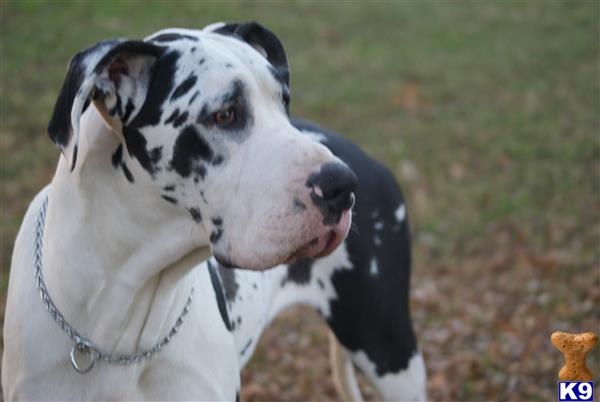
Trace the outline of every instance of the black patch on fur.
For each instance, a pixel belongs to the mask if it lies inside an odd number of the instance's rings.
[[[193,36],[183,34],[175,33],[165,33],[160,35],[159,35],[151,39],[151,41],[160,42],[169,42],[184,39],[195,41],[198,41],[198,38]]]
[[[198,164],[194,169],[194,171],[198,176],[195,177],[199,177],[203,179],[205,178],[206,174],[207,173],[206,168],[203,164]]]
[[[206,60],[204,59],[206,58],[201,58],[198,63],[200,65],[204,64]]]
[[[134,182],[134,179],[123,159],[123,148],[121,144],[120,144],[115,151],[112,156],[111,160],[113,167],[117,168],[121,168],[127,180],[132,183]]]
[[[317,280],[318,287],[319,286],[322,290],[326,287],[325,286],[323,282],[319,277]]]
[[[251,338],[246,344],[243,348],[240,353],[240,356],[243,356],[247,351],[250,346],[251,346],[253,339]]]
[[[212,218],[212,223],[216,226],[221,226],[223,222],[221,217],[214,217],[216,218]]]
[[[123,114],[122,119],[123,123],[126,123],[134,109],[134,105],[131,99],[128,99],[126,106],[124,116]]]
[[[220,227],[218,227],[214,230],[213,230],[210,236],[210,242],[213,244],[217,243],[220,239],[221,238],[223,233],[223,229]]]
[[[207,142],[196,129],[193,125],[187,125],[182,131],[175,142],[172,159],[170,162],[171,166],[177,173],[183,177],[189,177],[195,164],[199,160],[211,160],[213,154],[212,150]]]
[[[239,287],[238,283],[236,282],[235,271],[231,269],[218,265],[218,272],[222,282],[226,300],[231,303],[235,300]]]
[[[166,191],[170,192],[175,190],[175,185],[167,185],[169,186],[165,186],[164,185],[163,190]]]
[[[165,120],[165,124],[169,124],[175,121],[179,116],[179,110],[177,107],[170,116]]]
[[[177,199],[173,198],[173,197],[162,194],[161,193],[161,197],[167,201],[173,204],[177,204]]]
[[[185,123],[189,115],[188,111],[186,111],[180,115],[173,123],[173,126],[176,128],[180,127],[181,125]]]
[[[172,95],[171,96],[170,100],[173,101],[187,93],[193,86],[196,82],[197,80],[197,76],[192,73],[192,74],[176,87]]]
[[[293,282],[299,285],[305,285],[310,282],[311,274],[311,270],[314,260],[309,258],[301,258],[291,264],[287,266],[287,275],[282,284],[283,285],[288,282]]]
[[[197,97],[200,93],[199,89],[198,91],[197,89],[190,99],[188,103],[188,106],[192,104],[192,103]]]
[[[188,209],[189,212],[195,222],[200,223],[202,220],[201,212],[200,212],[199,208],[195,207],[192,207]]]
[[[224,67],[229,69],[232,68],[233,68],[233,64],[229,63],[225,63]]]
[[[151,162],[155,167],[162,158],[162,146],[158,146],[150,150],[149,156]]]
[[[144,136],[136,129],[124,125],[123,132],[127,149],[131,155],[137,159],[143,168],[153,176],[157,169],[156,165],[162,156],[162,147],[159,146],[148,151],[146,147],[147,142]]]
[[[127,180],[132,183],[134,182],[134,178],[132,174],[125,163],[123,162],[121,166],[124,174]]]
[[[232,329],[228,313],[222,282],[220,278],[216,268],[211,259],[210,258],[207,262],[208,267],[212,285],[216,295],[218,307],[222,320],[228,331],[232,332]]]
[[[219,154],[220,155],[216,155],[212,161],[212,165],[215,166],[217,166],[223,162],[224,158],[223,156]]]
[[[111,160],[113,167],[118,168],[120,165],[122,161],[122,145],[120,144],[115,151],[112,156]]]
[[[162,107],[169,94],[173,88],[177,62],[180,56],[180,52],[171,51],[158,59],[152,68],[149,84],[148,94],[142,108],[129,125],[131,128],[139,128],[151,125],[156,125],[160,123],[160,119],[162,115]]]
[[[194,53],[196,51],[196,47],[194,45],[190,50],[191,53]]]

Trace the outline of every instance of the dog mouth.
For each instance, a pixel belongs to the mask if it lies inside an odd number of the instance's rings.
[[[350,227],[352,215],[351,208],[343,211],[339,221],[336,225],[328,227],[328,230],[316,237],[310,239],[295,249],[283,259],[278,262],[265,264],[249,263],[245,264],[241,261],[235,261],[229,257],[216,251],[213,251],[213,256],[222,268],[234,268],[263,271],[279,264],[289,264],[301,258],[309,258],[314,259],[326,256],[332,253],[342,242],[346,237]]]
[[[300,258],[308,257],[309,258],[319,258],[331,254],[341,243],[345,238],[348,232],[351,222],[351,210],[349,209],[342,213],[342,215],[338,224],[324,234],[318,237],[312,239],[301,246],[294,251],[285,259],[284,264],[289,264]]]

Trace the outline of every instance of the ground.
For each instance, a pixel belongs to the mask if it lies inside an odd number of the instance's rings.
[[[596,1],[460,2],[322,2],[318,3],[156,2],[10,2],[0,1],[0,171],[1,189],[0,288],[5,294],[12,244],[29,199],[51,178],[59,153],[44,133],[68,60],[78,50],[106,37],[139,37],[168,26],[200,27],[217,20],[258,20],[277,33],[286,46],[291,66],[292,112],[345,134],[390,168],[407,193],[415,249],[412,301],[414,322],[427,365],[429,394],[432,400],[550,400],[556,398],[556,379],[563,357],[550,345],[550,334],[556,330],[575,332],[598,330],[600,291],[600,232],[599,5]],[[290,310],[265,333],[252,363],[244,371],[242,400],[336,400],[328,366],[326,329],[317,315],[306,309]],[[596,377],[600,375],[600,347],[587,360]]]

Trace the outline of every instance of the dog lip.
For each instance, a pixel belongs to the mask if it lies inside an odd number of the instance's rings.
[[[214,253],[214,257],[217,262],[220,266],[229,269],[239,268],[228,258]]]

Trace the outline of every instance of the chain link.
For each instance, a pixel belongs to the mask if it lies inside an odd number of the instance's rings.
[[[81,350],[89,354],[92,364],[89,368],[93,367],[93,362],[97,360],[101,360],[114,365],[129,365],[142,362],[144,360],[149,359],[154,355],[162,350],[171,340],[176,335],[184,321],[193,298],[194,288],[192,287],[184,307],[170,331],[161,341],[154,345],[151,349],[143,350],[131,355],[112,355],[101,351],[88,339],[83,336],[67,322],[63,315],[57,308],[51,298],[45,284],[42,269],[42,261],[43,235],[48,201],[48,197],[46,196],[40,209],[37,219],[35,231],[35,279],[37,288],[44,306],[58,326],[64,331],[75,344],[74,348]],[[88,371],[81,371],[77,366],[72,357],[73,365],[77,371],[83,373]]]

